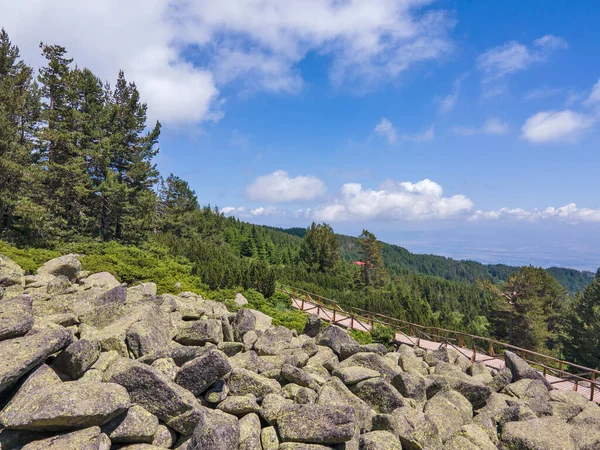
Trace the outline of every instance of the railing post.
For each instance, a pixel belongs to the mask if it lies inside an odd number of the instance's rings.
[[[477,355],[476,345],[473,345],[473,353],[472,357],[471,362],[476,362],[476,353]]]
[[[465,344],[464,335],[460,335],[459,338],[459,346],[463,348],[464,348]]]
[[[352,330],[354,327],[354,315],[352,312],[350,318],[351,316],[351,320],[350,327]]]
[[[591,375],[591,382],[590,389],[591,387],[590,397],[590,401],[594,401],[595,382],[595,372],[592,372]]]
[[[335,323],[336,319],[336,309],[334,304],[333,313],[333,323]]]
[[[301,300],[301,309],[304,310],[305,306],[305,301],[303,297]]]
[[[489,348],[488,352],[490,356],[495,356],[494,351],[493,345],[492,342],[489,342]]]

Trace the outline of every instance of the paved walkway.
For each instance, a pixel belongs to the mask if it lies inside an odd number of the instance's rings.
[[[364,331],[370,331],[371,325],[365,321],[350,317],[342,312],[333,310],[316,304],[309,301],[292,297],[292,306],[307,313],[318,314],[321,319],[325,321],[335,321],[336,324],[344,327]],[[395,334],[395,341],[427,350],[436,350],[445,344],[407,335],[402,333]],[[577,391],[589,399],[591,392],[590,388],[579,385],[579,386],[572,382],[550,375],[546,375],[546,380],[552,384],[556,389]],[[495,369],[499,369],[503,368],[505,364],[503,359],[494,357],[481,353],[477,353],[474,359],[478,362],[482,362],[487,366]],[[473,361],[473,350],[465,348],[461,348],[453,345],[452,347],[469,359]],[[600,402],[600,398],[596,398],[595,401]],[[600,393],[596,396],[600,397]]]

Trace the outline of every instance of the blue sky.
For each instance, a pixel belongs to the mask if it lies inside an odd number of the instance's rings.
[[[157,163],[164,175],[172,172],[189,181],[202,203],[210,203],[245,220],[279,226],[305,226],[313,220],[326,221],[341,233],[358,234],[365,227],[387,242],[401,244],[414,251],[513,264],[561,265],[594,270],[600,263],[600,176],[600,59],[598,53],[600,3],[593,1],[472,1],[384,0],[356,1],[312,0],[283,2],[276,0],[169,0],[80,2],[67,0],[53,6],[38,0],[0,0],[1,23],[30,63],[40,65],[38,41],[64,44],[80,66],[88,66],[106,80],[114,80],[119,67],[138,85],[149,106],[149,116],[164,123]]]

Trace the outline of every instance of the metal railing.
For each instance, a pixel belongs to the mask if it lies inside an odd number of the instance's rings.
[[[549,384],[571,383],[573,391],[581,391],[585,395],[589,389],[589,399],[595,401],[595,393],[600,387],[600,371],[493,339],[438,327],[421,325],[351,306],[341,307],[337,301],[294,287],[283,285],[279,289],[298,303],[299,309],[309,313],[315,313],[331,323],[353,329],[368,332],[376,325],[382,325],[390,328],[414,346],[419,346],[422,339],[450,346],[472,361],[486,362],[504,359],[504,351],[508,350],[512,351],[543,373],[545,378],[551,377]]]

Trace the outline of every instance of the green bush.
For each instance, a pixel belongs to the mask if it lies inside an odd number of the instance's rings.
[[[87,243],[78,243],[63,247],[64,253],[71,252],[83,254],[80,259],[84,269],[93,273],[105,271],[113,274],[119,281],[131,284],[150,281],[157,284],[158,294],[167,293],[175,294],[185,291],[191,291],[203,295],[208,290],[199,277],[192,275],[192,265],[184,257],[172,257],[165,248],[147,245],[139,247],[112,242],[106,243],[91,242]],[[176,288],[176,283],[180,283],[180,287]]]
[[[391,342],[394,337],[394,332],[390,327],[378,324],[374,324],[373,328],[371,329],[371,333],[374,343],[380,343],[389,346]]]
[[[348,334],[356,340],[359,344],[364,345],[373,343],[373,337],[371,333],[359,330],[356,330],[352,329],[348,331]]]
[[[18,248],[15,246],[4,241],[0,241],[0,254],[4,255],[11,259],[21,267],[27,274],[34,274],[39,267],[48,260],[61,256],[60,252],[54,250],[33,248]]]

